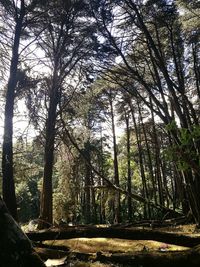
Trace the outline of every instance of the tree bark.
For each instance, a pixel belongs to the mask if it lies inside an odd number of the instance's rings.
[[[155,121],[154,116],[153,109],[151,109],[152,128],[153,132],[154,142],[155,148],[154,146],[155,154],[155,175],[157,182],[158,186],[158,190],[159,200],[160,205],[164,206],[165,205],[163,193],[163,184],[161,172],[160,170],[161,166],[160,148],[158,141],[158,137],[157,134]],[[150,102],[152,108],[152,101],[150,97]]]
[[[45,265],[39,257],[35,252],[30,241],[26,235],[22,231],[10,214],[1,198],[0,199],[0,256],[1,266],[4,267],[44,267]]]
[[[142,194],[143,198],[148,199],[148,195],[147,188],[145,172],[144,155],[142,146],[141,141],[141,135],[140,130],[141,132],[140,125],[137,125],[136,118],[135,119],[134,109],[131,102],[130,105],[132,118],[134,126],[135,133],[137,145],[139,160],[140,173],[142,182]],[[147,217],[147,206],[149,211],[150,210],[150,206],[148,203],[144,203],[144,209],[143,213],[145,220]]]
[[[85,166],[85,187],[84,191],[85,195],[84,201],[85,199],[84,208],[84,215],[86,224],[92,223],[91,222],[91,188],[90,190],[91,182],[91,176],[92,172],[90,167],[91,166],[86,163]],[[90,151],[90,147],[89,140],[85,145],[85,154],[84,152],[87,161],[90,162],[91,162]]]
[[[111,89],[108,95],[111,113],[112,128],[113,144],[114,163],[114,184],[119,187],[119,176],[118,163],[118,159],[117,144],[116,139],[115,122],[114,115],[113,98],[112,92]],[[118,191],[115,192],[114,201],[114,223],[119,223],[121,219],[120,216],[120,192]]]
[[[41,198],[40,203],[41,201],[40,210],[40,219],[38,227],[40,229],[44,228],[48,227],[47,228],[51,226],[53,222],[53,209],[52,204],[53,200],[52,199],[53,195],[52,182],[53,167],[54,161],[54,146],[56,131],[55,127],[56,121],[56,111],[58,103],[58,94],[57,75],[57,71],[55,68],[54,73],[54,74],[52,78],[52,85],[50,95],[50,100],[48,112],[48,115],[46,123],[46,130],[45,139],[46,141],[45,145],[44,164],[43,185],[42,189]]]
[[[4,117],[5,115],[4,124],[3,149],[2,150],[2,163],[3,185],[3,198],[6,204],[8,209],[14,218],[17,220],[17,205],[16,201],[14,180],[13,169],[13,122],[14,106],[15,92],[17,84],[17,71],[19,60],[19,48],[21,35],[25,13],[25,9],[24,0],[22,0],[21,3],[20,12],[18,16],[16,13],[16,22],[12,54],[9,77],[6,94],[6,99],[5,110]]]
[[[129,194],[128,198],[127,196],[128,204],[128,217],[130,223],[132,220],[133,215],[132,204],[132,199],[130,195],[131,195],[132,187],[131,170],[131,161],[130,144],[130,130],[129,123],[130,119],[130,115],[125,109],[124,113],[125,112],[126,132],[127,144],[126,143],[127,153],[127,190]]]

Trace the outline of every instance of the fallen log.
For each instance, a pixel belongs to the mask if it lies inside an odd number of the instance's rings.
[[[49,259],[59,259],[65,257],[68,253],[67,251],[54,249],[44,248],[39,247],[35,247],[35,250],[37,253],[41,258],[41,259],[45,261]]]
[[[115,253],[110,255],[99,254],[96,259],[97,260],[104,263],[108,262],[128,265],[129,266],[139,267],[140,266],[147,267],[151,266],[156,267],[184,267],[182,266],[199,267],[200,265],[200,253],[192,249],[190,249],[190,250],[178,252],[145,252],[127,253],[123,254],[119,253]]]
[[[74,260],[79,260],[89,262],[87,261],[93,262],[97,261],[103,263],[109,263],[122,264],[125,266],[133,266],[137,267],[141,266],[146,267],[152,266],[157,267],[183,267],[181,266],[200,267],[200,246],[196,247],[185,251],[171,252],[167,251],[163,252],[153,251],[147,252],[149,251],[126,253],[106,253],[98,252],[95,254],[90,253],[70,252],[65,252],[63,251],[55,254],[55,250],[50,249],[46,249],[36,248],[37,253],[45,260],[49,259],[48,260],[49,263],[57,262],[56,259],[62,259],[64,263],[68,263]]]
[[[65,253],[70,251],[70,248],[66,246],[58,245],[53,244],[55,243],[51,244],[47,244],[39,242],[32,242],[34,247],[35,248],[39,248],[46,249],[55,250],[64,251]]]
[[[78,238],[93,238],[98,237],[111,238],[115,238],[133,240],[153,240],[166,243],[171,244],[188,247],[193,247],[200,244],[200,236],[188,235],[170,232],[166,232],[159,230],[151,229],[131,228],[99,227],[92,226],[88,227],[84,226],[85,227],[68,227],[70,226],[61,229],[59,228],[54,228],[47,230],[43,230],[35,232],[31,232],[27,233],[29,238],[34,241],[55,240],[67,239]]]

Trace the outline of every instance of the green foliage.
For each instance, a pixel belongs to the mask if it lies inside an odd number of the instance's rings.
[[[31,220],[31,219],[35,219],[38,218],[39,214],[39,192],[37,184],[37,177],[33,176],[28,182],[24,181],[22,181],[16,185],[16,192],[18,207],[18,211],[19,219],[21,223],[25,223]]]
[[[57,161],[55,165],[54,179],[54,183],[53,206],[54,220],[57,224],[63,220],[66,222],[71,222],[75,219],[77,211],[76,198],[78,193],[77,191],[78,185],[76,185],[75,177],[73,175],[73,162],[70,162],[70,157],[71,159],[72,155],[69,151],[68,148],[63,145],[60,148],[62,152],[62,154],[61,155],[57,157]],[[56,173],[56,178],[55,176]]]
[[[167,131],[172,131],[177,129],[177,125],[175,120],[172,120],[170,123],[165,126]]]
[[[194,144],[199,142],[200,140],[200,126],[198,125],[194,125],[190,130],[186,128],[178,128],[173,126],[167,127],[167,130],[171,131],[172,130],[176,130],[179,135],[179,144],[174,144],[168,147],[165,152],[168,159],[176,162],[179,170],[184,171],[189,170],[187,169],[191,168],[194,164],[196,169],[200,168],[199,155],[196,150],[196,148]]]
[[[31,203],[32,201],[31,197],[31,193],[30,193],[28,185],[24,182],[23,182],[16,186],[16,192],[18,205],[20,206],[18,210],[18,214],[20,219],[20,222],[24,223],[28,221],[33,215],[31,207]]]
[[[184,29],[187,33],[198,32],[199,26],[200,28],[199,15],[200,11],[199,2],[198,0],[178,0],[177,3],[179,7],[180,11],[180,20],[182,24]]]
[[[42,148],[34,141],[27,144],[24,142],[22,138],[19,138],[17,142],[15,143],[14,148],[15,153],[14,154],[15,169],[14,170],[16,185],[16,193],[18,208],[19,218],[20,222],[24,223],[39,216],[39,204],[40,196],[39,185],[42,177],[43,159],[42,152]]]

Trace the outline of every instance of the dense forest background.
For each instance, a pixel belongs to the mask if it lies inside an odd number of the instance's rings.
[[[137,0],[112,1],[44,0],[0,0],[0,46],[1,112],[4,123],[4,135],[2,145],[2,174],[1,178],[3,199],[14,218],[23,224],[37,217],[41,228],[64,222],[93,224],[129,222],[145,219],[164,219],[189,214],[195,223],[200,224],[200,116],[199,111],[200,92],[199,15],[200,8],[198,0]],[[14,121],[23,113],[27,114],[21,117],[27,122],[27,128],[17,135]]]

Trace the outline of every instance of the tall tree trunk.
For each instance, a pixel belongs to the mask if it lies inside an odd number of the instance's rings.
[[[92,223],[97,224],[97,212],[96,197],[96,193],[94,187],[94,179],[93,174],[91,169],[91,187],[92,185],[91,190],[91,204],[92,210],[91,208],[92,214],[92,220],[91,218]]]
[[[84,208],[85,214],[84,212],[85,222],[86,224],[91,223],[91,187],[91,168],[89,164],[87,162],[89,162],[90,164],[91,161],[89,148],[90,146],[89,142],[85,144],[85,156],[87,163],[86,161],[85,168],[86,166],[85,179],[85,187],[84,191],[85,195],[85,210]]]
[[[44,164],[43,185],[42,187],[40,211],[40,221],[38,227],[40,229],[51,226],[53,222],[52,193],[53,193],[52,186],[52,179],[54,159],[54,146],[56,130],[55,131],[56,117],[56,111],[58,103],[58,88],[56,84],[57,79],[56,78],[56,74],[54,74],[53,78],[53,82],[50,94],[50,100],[47,119],[46,124],[46,131],[45,136],[46,144],[45,142]]]
[[[131,174],[131,163],[130,146],[130,129],[129,125],[130,117],[129,113],[126,112],[126,109],[125,112],[125,116],[126,128],[127,146],[127,190],[130,195],[127,197],[128,203],[128,219],[130,223],[132,220],[133,215],[132,204],[131,191],[132,187]]]
[[[158,140],[158,136],[157,136],[155,120],[154,118],[153,105],[151,98],[150,97],[151,111],[151,116],[152,120],[153,132],[155,148],[155,177],[157,178],[158,186],[158,192],[160,205],[164,206],[163,186],[163,184],[161,172],[160,167],[161,169],[160,150],[160,146]]]
[[[110,92],[109,95],[109,100],[111,112],[112,129],[113,143],[114,163],[114,183],[118,188],[119,186],[119,173],[118,166],[117,149],[116,135],[115,128],[114,112],[113,103],[113,99],[112,92]],[[114,223],[118,223],[121,221],[120,216],[120,194],[117,190],[115,193],[114,206]]]
[[[100,192],[100,201],[99,208],[100,224],[101,224],[106,222],[105,207],[105,195],[104,188],[102,188],[102,190]],[[103,153],[104,155],[103,146],[103,138],[102,127],[100,128],[101,132],[101,147],[100,164],[100,172],[103,177],[104,177],[105,173],[104,175],[104,157]],[[105,185],[105,181],[100,177],[99,178],[99,184],[100,186],[104,186]]]
[[[197,53],[198,49],[197,48],[197,44],[193,43],[192,44],[192,49],[193,61],[193,65],[195,77],[196,84],[196,88],[199,100],[200,100],[200,74],[199,65]]]
[[[156,204],[157,202],[157,191],[156,178],[154,177],[153,168],[152,155],[150,150],[150,146],[148,141],[146,129],[143,121],[142,115],[140,109],[140,107],[137,108],[139,108],[139,112],[141,120],[142,127],[143,131],[145,144],[146,148],[147,156],[147,164],[150,176],[152,186],[153,190],[153,197]]]
[[[138,126],[136,122],[135,114],[134,113],[134,109],[132,103],[130,102],[129,104],[131,109],[131,113],[134,126],[136,138],[138,151],[139,159],[139,163],[140,171],[142,182],[142,196],[145,198],[147,198],[146,192],[147,194],[146,181],[144,165],[144,161],[142,148],[141,143],[141,137],[139,131]],[[146,220],[147,216],[147,205],[148,204],[144,203],[144,217]]]
[[[17,71],[19,60],[19,48],[20,40],[25,12],[24,0],[21,0],[20,12],[16,19],[16,24],[14,38],[14,42],[12,52],[12,56],[11,61],[9,78],[7,87],[6,96],[4,127],[3,145],[2,156],[2,162],[3,184],[3,198],[6,204],[8,209],[14,218],[17,220],[17,206],[16,201],[14,180],[13,167],[13,122],[14,106],[15,92],[17,84]]]

